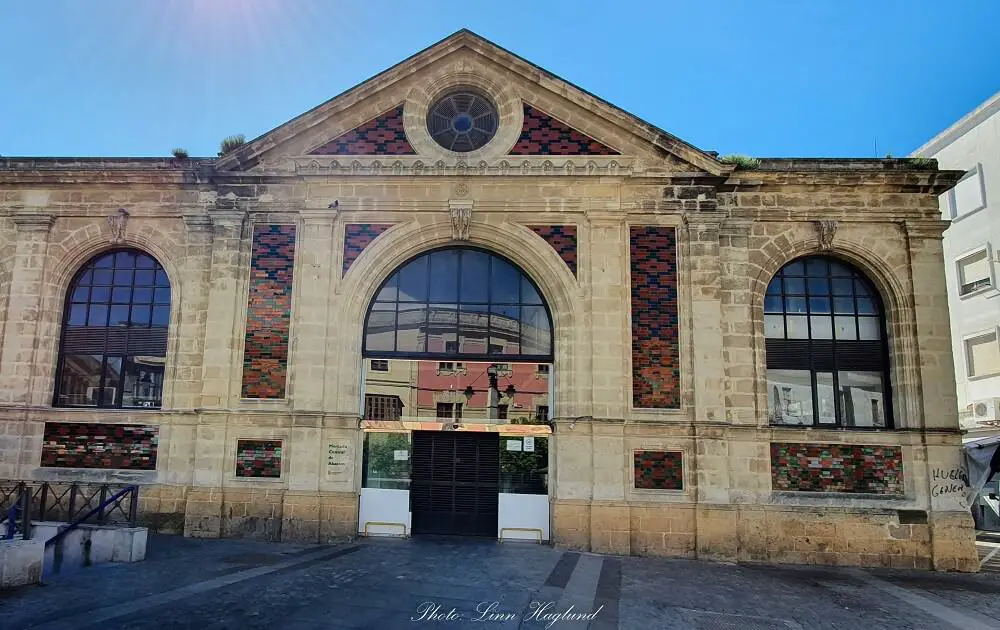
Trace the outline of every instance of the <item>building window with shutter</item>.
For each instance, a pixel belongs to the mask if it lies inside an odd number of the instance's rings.
[[[403,404],[399,397],[394,395],[365,394],[365,420],[386,420],[395,421],[401,419]]]
[[[53,404],[65,407],[133,408],[159,408],[162,403],[163,380],[170,309],[170,285],[163,267],[148,254],[132,249],[120,249],[97,255],[74,276],[66,299]]]
[[[957,272],[960,296],[965,297],[992,286],[992,273],[988,249],[983,249],[959,259],[957,263],[958,268]]]
[[[965,349],[967,368],[967,373],[970,378],[978,378],[992,376],[1000,374],[1000,346],[998,342],[997,332],[995,330],[984,334],[981,334],[965,339]]]
[[[891,426],[888,360],[884,312],[878,291],[865,276],[844,262],[831,258],[815,256],[794,260],[781,269],[768,285],[764,305],[768,406],[769,419],[772,424],[861,428],[885,428]]]
[[[373,359],[370,364],[372,371],[386,372],[390,370],[389,369],[388,360],[377,360]]]

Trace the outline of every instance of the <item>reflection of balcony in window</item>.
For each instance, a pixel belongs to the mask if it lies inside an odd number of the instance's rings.
[[[371,370],[374,371],[387,372],[389,369],[388,360],[376,360],[372,359],[371,362]]]
[[[991,267],[988,247],[974,253],[964,256],[957,261],[958,275],[960,286],[960,295],[964,296],[984,288],[991,286]]]
[[[398,396],[373,394],[365,394],[365,419],[370,420],[399,420],[402,415],[403,404]]]
[[[984,278],[961,285],[961,295],[965,295],[986,287],[990,286],[990,282],[989,278]]]

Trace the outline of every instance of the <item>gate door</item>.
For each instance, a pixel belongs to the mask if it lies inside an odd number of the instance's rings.
[[[453,535],[458,534],[497,537],[498,523],[499,462],[499,435],[495,433],[468,433],[457,431],[414,431],[412,435],[411,478],[410,490],[413,533],[442,534]]]

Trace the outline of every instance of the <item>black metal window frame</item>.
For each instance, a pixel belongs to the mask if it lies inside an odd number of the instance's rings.
[[[766,370],[793,370],[808,371],[811,391],[812,419],[811,424],[791,424],[772,422],[772,426],[792,427],[845,428],[856,430],[890,430],[894,428],[887,324],[884,305],[880,293],[868,277],[851,264],[838,258],[817,255],[798,258],[786,263],[770,281],[765,296],[764,317],[782,315],[782,337],[768,336],[765,331]],[[840,375],[841,371],[872,372],[880,374],[884,404],[884,426],[858,426],[847,424],[840,398]],[[818,374],[831,374],[834,394],[834,423],[820,423]],[[788,316],[804,316],[808,329],[808,338],[788,338]],[[853,317],[854,339],[836,339],[835,317]],[[813,338],[813,315],[831,318],[831,338]],[[878,318],[878,339],[861,339],[861,318]],[[805,311],[788,311],[788,297],[805,299]],[[809,275],[809,261],[822,261],[827,268],[825,274]],[[853,302],[851,312],[836,313],[834,298]],[[802,281],[803,291],[786,291],[786,278]],[[842,281],[850,279],[852,292],[836,292],[834,280]],[[813,311],[814,298],[820,303],[825,299],[830,302],[829,308]],[[768,414],[771,410],[771,389],[768,385]],[[781,299],[781,309],[773,307],[774,299]],[[868,302],[858,300],[870,300],[874,309],[867,309]],[[802,273],[796,273],[797,265],[802,265]],[[821,282],[809,283],[811,277]],[[810,290],[825,285],[827,289]],[[862,307],[870,312],[858,312]]]
[[[554,360],[554,347],[555,339],[552,313],[544,296],[532,278],[518,265],[506,257],[486,249],[467,246],[447,246],[423,252],[411,258],[392,271],[380,285],[368,306],[364,322],[362,354],[366,358],[384,358],[427,359],[439,361],[484,362],[519,362],[550,363]],[[399,304],[425,305],[423,325],[425,329],[430,329],[430,305],[438,303],[429,299],[432,279],[428,264],[425,292],[427,299],[411,301],[401,301],[398,296],[393,300],[379,300],[382,293],[396,279],[398,292],[398,279],[402,271],[420,258],[447,251],[476,252],[487,256],[488,264],[484,281],[487,300],[462,301],[463,264],[461,254],[457,266],[457,301],[453,303],[459,307],[470,306],[485,308],[485,313],[492,316],[494,307],[540,307],[544,309],[548,332],[548,353],[514,354],[490,353],[490,335],[492,327],[487,326],[485,344],[487,349],[486,353],[472,353],[449,351],[452,342],[445,341],[446,349],[442,352],[431,352],[423,351],[393,350],[374,350],[369,348],[369,323],[376,304],[395,304],[393,347],[398,347],[399,317]],[[494,302],[492,298],[492,286],[493,264],[497,259],[511,266],[519,275],[518,302]],[[524,283],[528,284],[538,298],[538,303],[524,302]],[[523,323],[523,311],[519,309],[518,331],[519,350],[524,348]],[[458,314],[455,328],[456,341],[461,338],[462,325]]]
[[[139,357],[156,357],[165,360],[172,299],[172,288],[165,270],[153,254],[136,248],[122,247],[104,251],[90,258],[74,275],[65,296],[59,350],[53,395],[53,406],[60,407],[129,409],[136,410],[162,408],[163,375],[159,384],[159,404],[124,406],[124,384],[128,362]],[[98,400],[96,404],[73,404],[60,400],[67,392],[62,391],[67,362],[71,357],[100,357],[100,373],[97,377]],[[113,400],[105,401],[105,393],[111,386],[109,362],[118,361],[118,378]],[[134,262],[130,265],[119,265],[119,254],[129,254]],[[150,283],[137,283],[139,272],[153,275]],[[109,321],[124,314],[125,324],[112,326]],[[139,260],[151,260],[150,266],[139,266]],[[118,281],[126,274],[131,277],[130,281]],[[92,323],[101,319],[104,326]],[[109,259],[110,265],[101,264]],[[129,297],[123,297],[126,289]]]

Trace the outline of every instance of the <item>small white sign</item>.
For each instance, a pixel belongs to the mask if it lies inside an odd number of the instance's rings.
[[[394,450],[394,461],[404,461],[408,460],[408,450]]]
[[[508,439],[506,443],[506,451],[522,451],[522,444],[521,440],[517,439]]]
[[[344,439],[328,441],[327,445],[328,449],[326,461],[326,477],[330,479],[348,475],[348,464],[352,447],[352,441]]]
[[[534,452],[535,448],[534,440],[536,439],[532,436],[527,436],[523,438],[523,451],[528,452]]]

